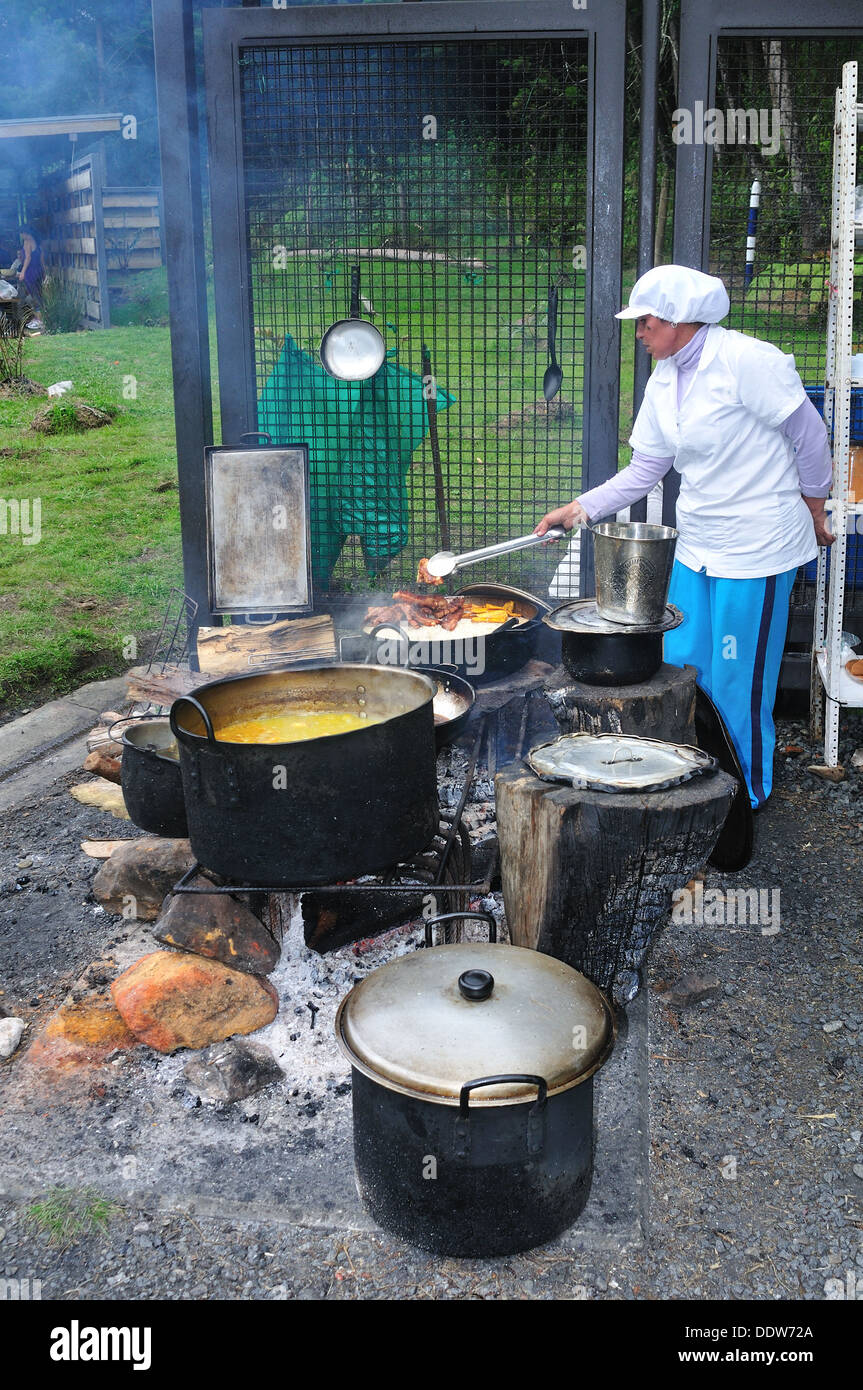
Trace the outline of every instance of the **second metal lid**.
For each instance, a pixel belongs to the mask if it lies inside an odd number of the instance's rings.
[[[462,1085],[478,1077],[514,1073],[543,1076],[551,1096],[588,1078],[603,1062],[614,1039],[613,1015],[603,995],[588,979],[564,963],[538,952],[514,946],[464,943],[421,950],[389,962],[356,985],[340,1006],[336,1021],[337,1041],[354,1066],[386,1088],[438,1103],[457,1104]],[[536,1089],[521,1081],[481,1089],[472,1094],[471,1105],[499,1105],[536,1099]]]

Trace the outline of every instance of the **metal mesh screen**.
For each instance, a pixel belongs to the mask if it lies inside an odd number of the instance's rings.
[[[243,155],[259,427],[283,442],[308,441],[311,454],[315,590],[394,586],[414,579],[418,560],[441,548],[442,525],[448,525],[451,549],[460,550],[529,531],[545,510],[576,495],[580,478],[584,337],[587,128],[587,43],[586,39],[248,46],[240,57]],[[324,373],[317,351],[326,328],[349,314],[351,267],[360,270],[360,313],[384,335],[387,357],[376,377],[362,383],[342,383]],[[559,286],[558,355],[564,372],[563,389],[549,405],[543,397],[549,289]],[[562,555],[554,547],[508,557],[500,573],[515,583],[546,583]],[[435,407],[443,501],[436,489],[428,405]],[[494,566],[471,571],[471,578],[498,577]]]
[[[823,40],[812,38],[773,40],[766,38],[721,38],[717,55],[716,109],[721,113],[720,139],[714,148],[711,205],[710,268],[726,280],[732,303],[728,326],[758,336],[793,354],[802,379],[820,409],[823,403],[830,254],[834,98],[844,61],[863,58],[861,39]],[[761,185],[754,262],[746,275],[746,242],[751,186],[756,179]],[[810,609],[814,600],[815,561],[799,574],[793,602],[795,611]],[[863,549],[858,560],[856,536],[849,551],[848,582],[852,600],[863,605]],[[858,303],[855,327],[863,346],[863,318]]]

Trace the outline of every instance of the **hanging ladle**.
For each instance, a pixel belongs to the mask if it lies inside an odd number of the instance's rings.
[[[560,389],[563,376],[562,369],[556,360],[556,345],[558,294],[558,288],[554,287],[550,290],[548,305],[548,348],[550,356],[550,363],[544,374],[543,383],[543,391],[546,401],[551,401]]]

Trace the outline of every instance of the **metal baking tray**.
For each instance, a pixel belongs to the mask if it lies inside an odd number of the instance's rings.
[[[261,445],[243,444],[238,447],[210,447],[205,450],[205,473],[209,591],[211,610],[214,614],[270,615],[311,613],[313,606],[309,520],[310,515],[308,446],[304,443],[277,445],[268,442]]]

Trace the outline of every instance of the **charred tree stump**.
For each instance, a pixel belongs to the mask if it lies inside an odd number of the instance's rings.
[[[723,825],[737,787],[733,779],[718,770],[662,792],[617,794],[586,791],[540,780],[520,763],[504,768],[496,778],[498,832],[501,848],[503,893],[510,938],[514,944],[548,953],[579,970],[602,989],[611,990],[618,1005],[631,1001],[640,986],[639,975],[654,935],[669,918],[673,891],[684,886],[708,858]]]
[[[562,733],[623,733],[658,739],[663,741],[696,744],[695,725],[696,667],[664,664],[648,682],[623,686],[597,686],[575,681],[561,667],[545,688],[546,697]]]

